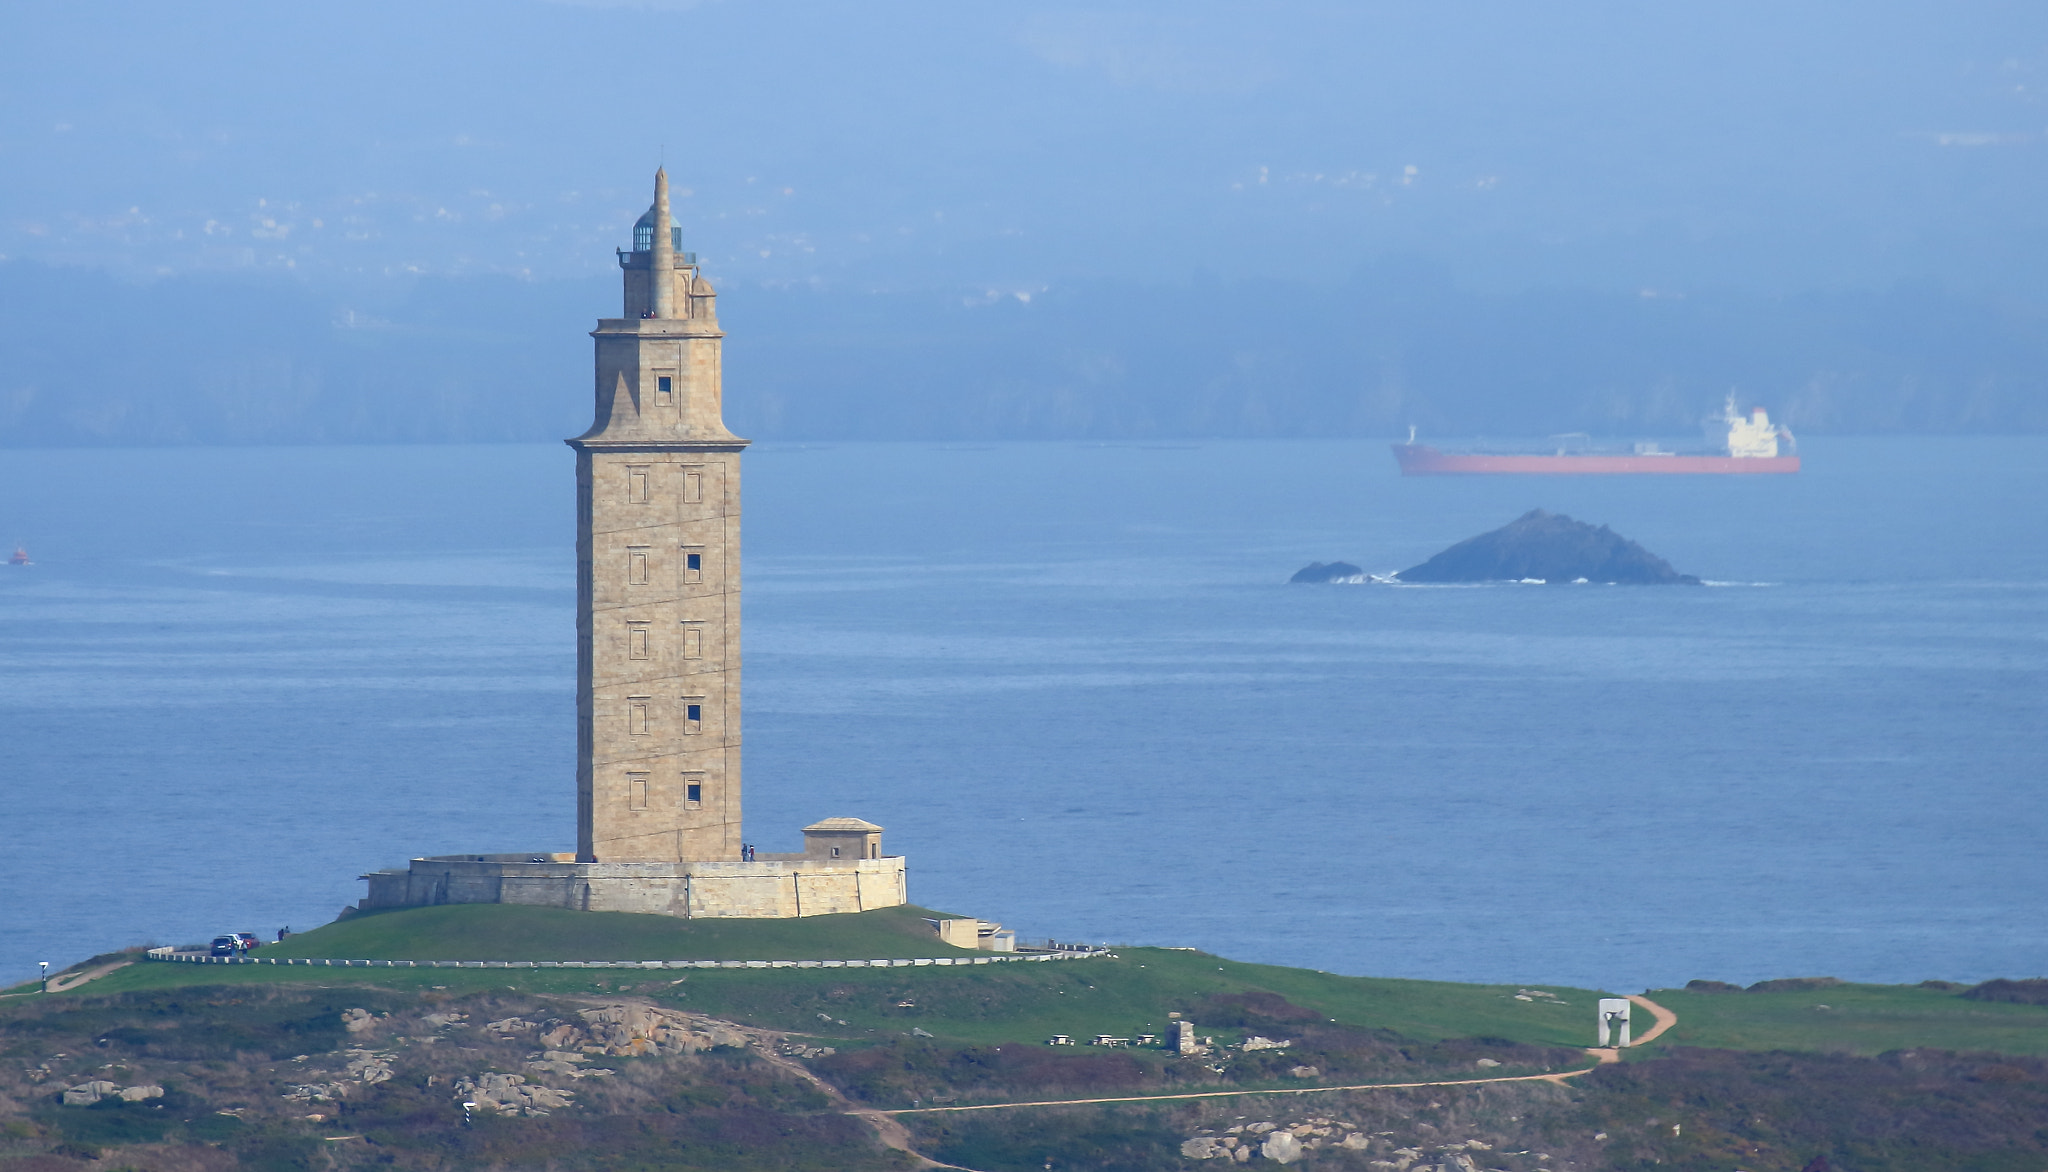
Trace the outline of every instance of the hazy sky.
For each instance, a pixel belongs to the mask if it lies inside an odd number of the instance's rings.
[[[753,2],[625,5],[501,2],[151,3],[9,4],[0,31],[0,257],[161,273],[235,268],[321,274],[513,272],[548,278],[605,272],[665,152],[689,246],[724,280],[1025,291],[1074,278],[1330,277],[1395,256],[1480,287],[1803,290],[1930,280],[1953,289],[2038,296],[2048,292],[2048,3],[1578,2],[988,4]]]

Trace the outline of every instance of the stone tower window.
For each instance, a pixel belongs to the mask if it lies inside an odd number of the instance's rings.
[[[629,503],[644,504],[650,501],[649,484],[649,466],[629,466],[627,470],[627,493]]]
[[[684,706],[684,725],[683,732],[689,735],[700,734],[702,730],[702,714],[703,710],[702,697],[691,698]]]
[[[694,550],[687,547],[684,556],[683,577],[684,583],[700,583],[702,579],[702,559],[701,546]]]
[[[628,730],[630,735],[650,735],[650,717],[651,697],[629,697]]]
[[[701,503],[703,498],[703,475],[700,471],[690,470],[685,470],[683,474],[683,503]]]
[[[628,773],[629,801],[630,809],[643,810],[648,808],[648,793],[649,775],[645,773]]]
[[[673,405],[674,380],[672,376],[664,374],[657,377],[657,402],[660,406],[668,407]]]
[[[645,585],[650,583],[649,571],[650,547],[630,547],[627,551],[628,561],[628,585]]]
[[[701,659],[703,654],[703,628],[700,624],[688,623],[682,627],[683,649],[682,654],[684,659]]]
[[[703,785],[701,781],[692,780],[685,783],[685,798],[686,806],[690,808],[701,808]],[[688,777],[702,777],[699,775],[684,775]]]

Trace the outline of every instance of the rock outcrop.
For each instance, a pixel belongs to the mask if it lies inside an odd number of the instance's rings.
[[[140,1102],[165,1096],[164,1088],[157,1085],[141,1085],[124,1088],[113,1082],[104,1080],[95,1080],[68,1088],[61,1095],[61,1102],[67,1106],[90,1106],[106,1098],[115,1098],[125,1102]]]
[[[1404,583],[1538,582],[1552,584],[1588,583],[1701,585],[1699,578],[1679,573],[1667,562],[1603,525],[1597,527],[1536,508],[1501,528],[1458,543],[1420,565],[1399,572],[1393,578]]]
[[[1330,563],[1315,562],[1295,573],[1290,579],[1290,583],[1301,583],[1316,584],[1342,582],[1363,582],[1366,574],[1359,566],[1339,561]]]

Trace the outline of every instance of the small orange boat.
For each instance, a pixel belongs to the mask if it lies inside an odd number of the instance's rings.
[[[33,563],[31,563],[24,547],[18,546],[8,561],[10,565],[28,565]]]

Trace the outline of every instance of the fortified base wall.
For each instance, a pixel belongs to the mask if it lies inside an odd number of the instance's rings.
[[[414,859],[408,868],[363,874],[370,888],[358,907],[363,910],[470,903],[498,903],[705,918],[787,918],[866,911],[908,903],[905,858],[823,858],[798,854],[747,861],[577,863],[540,855],[463,855]]]

